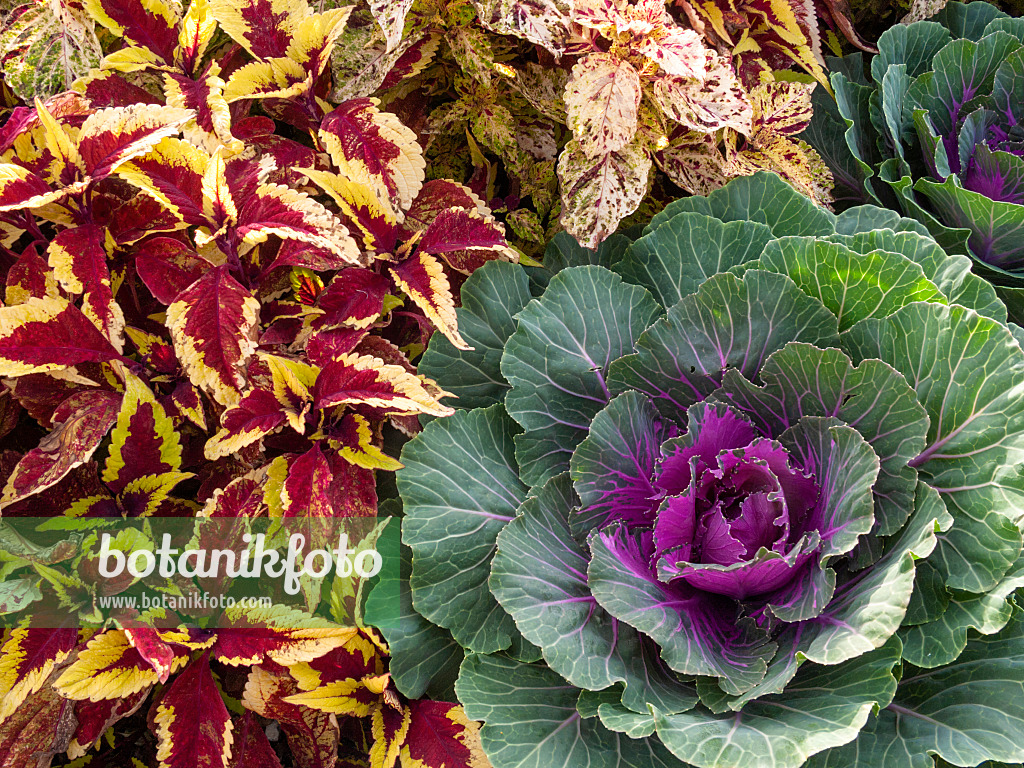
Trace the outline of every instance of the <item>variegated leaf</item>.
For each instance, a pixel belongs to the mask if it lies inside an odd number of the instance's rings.
[[[231,276],[226,265],[212,269],[177,296],[166,312],[166,324],[171,334],[177,356],[193,384],[209,393],[221,404],[230,406],[238,403],[245,383],[242,367],[256,349],[255,337],[260,306],[258,301]]]
[[[142,104],[101,110],[89,116],[83,124],[78,137],[78,150],[84,170],[93,180],[103,179],[117,169],[119,165],[146,154],[164,138],[175,135],[194,116],[191,111],[178,108]]]
[[[642,94],[639,74],[628,61],[607,53],[591,53],[574,65],[565,96],[569,124],[580,149],[589,157],[595,157],[619,150],[631,142],[636,133],[639,106]]]
[[[365,405],[381,409],[389,413],[413,414],[424,413],[437,416],[450,415],[454,410],[440,404],[439,400],[445,393],[427,389],[424,380],[397,365],[387,364],[378,358],[367,355],[345,354],[324,366],[313,388],[315,407],[322,409],[337,405]]]
[[[126,634],[120,630],[107,630],[93,637],[72,663],[54,683],[55,689],[64,697],[75,700],[99,701],[104,699],[125,698],[144,690],[158,682],[159,674],[147,660],[131,645]],[[186,647],[175,645],[175,659],[171,663],[171,672],[177,671],[188,662],[190,653]]]
[[[483,25],[497,34],[522,37],[558,56],[564,50],[569,38],[569,20],[571,3],[561,0],[473,0]]]
[[[265,59],[284,56],[293,35],[302,20],[311,13],[306,0],[210,0],[210,12],[227,34],[256,58]]]
[[[48,245],[48,261],[56,279],[64,290],[72,294],[82,295],[82,311],[119,352],[123,351],[123,331],[125,323],[123,312],[113,296],[105,246],[105,234],[101,228],[93,224],[62,230]]]
[[[419,251],[390,269],[391,275],[395,282],[416,304],[433,324],[457,348],[465,350],[470,348],[458,332],[454,300],[448,279],[440,262],[433,256],[423,251]]]
[[[83,4],[91,17],[117,37],[123,38],[154,53],[166,64],[173,64],[178,40],[177,26],[180,20],[180,6],[174,3],[167,4],[161,0],[84,0]]]
[[[157,736],[157,757],[161,768],[228,768],[233,742],[233,724],[211,670],[209,651],[192,662],[163,693],[150,714],[151,724]]]
[[[164,78],[164,93],[168,105],[192,111],[196,116],[183,127],[183,134],[187,140],[211,153],[223,145],[232,155],[241,152],[245,145],[231,134],[231,115],[224,94],[225,82],[218,76],[211,74],[198,80],[175,73],[165,73]]]
[[[733,72],[728,60],[708,52],[709,67],[703,82],[696,80],[674,76],[659,77],[654,83],[654,95],[657,102],[668,117],[689,129],[703,133],[711,133],[725,126],[746,135],[750,134],[753,111],[747,94]]]
[[[8,719],[26,698],[40,690],[52,671],[68,657],[79,641],[77,629],[45,629],[20,627],[13,629],[0,650],[0,724]]]
[[[567,144],[559,158],[558,173],[562,188],[562,224],[584,247],[593,248],[614,232],[623,218],[636,210],[647,191],[648,176],[652,163],[650,156],[644,148],[635,143],[595,159],[587,156],[574,139]]]
[[[207,223],[203,207],[203,179],[210,156],[190,143],[174,138],[164,138],[146,155],[118,167],[117,175],[146,193],[188,225],[202,225]]]

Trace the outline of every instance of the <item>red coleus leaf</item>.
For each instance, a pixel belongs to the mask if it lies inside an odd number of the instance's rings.
[[[338,360],[341,356],[352,352],[368,332],[364,329],[356,329],[343,328],[339,329],[325,329],[313,332],[306,343],[305,351],[310,362],[322,368],[332,361]]]
[[[123,630],[130,644],[139,654],[157,673],[160,683],[166,683],[169,677],[175,661],[178,655],[172,645],[164,640],[156,629],[142,624],[134,626],[129,622],[123,621]]]
[[[411,709],[407,706],[400,705],[395,708],[388,706],[379,706],[371,712],[371,732],[374,740],[370,752],[371,764],[383,768],[393,768],[399,756],[401,747],[405,740],[411,723]]]
[[[93,18],[117,36],[122,37],[138,46],[149,50],[167,64],[173,64],[178,43],[178,13],[158,0],[85,0],[85,4]]]
[[[458,349],[471,349],[458,332],[454,300],[448,279],[440,262],[434,256],[419,250],[416,254],[404,260],[389,270],[396,283],[420,308],[436,327]]]
[[[0,725],[0,768],[23,768],[50,765],[55,756],[67,750],[75,727],[74,702],[62,698],[48,685],[59,671],[55,670],[36,694],[25,699],[9,718]]]
[[[336,405],[346,404],[351,405],[363,404],[382,409],[390,413],[427,413],[439,416],[450,415],[453,410],[438,403],[438,396],[425,389],[423,380],[396,365],[389,365],[374,357],[351,354],[346,354],[327,364],[322,370],[314,386],[313,395],[316,408],[321,409]]]
[[[330,465],[317,442],[309,451],[287,462],[287,473],[281,487],[279,512],[285,517],[334,517],[334,512],[329,491],[333,476]],[[276,461],[282,462],[283,458]]]
[[[181,128],[193,116],[190,112],[172,107],[138,104],[126,107],[100,110],[89,116],[84,123],[79,134],[77,148],[85,173],[94,180],[100,180],[111,174],[119,165],[145,154],[163,138],[177,134]]]
[[[228,34],[254,56],[262,59],[285,56],[293,34],[302,18],[311,12],[305,0],[213,0],[210,4],[213,15]]]
[[[218,631],[212,650],[215,660],[231,666],[246,666],[268,662],[290,665],[311,660],[345,644],[358,632],[354,629],[341,628],[336,625],[279,605],[271,607],[258,606],[252,607],[239,604],[226,610],[224,616],[226,627]]]
[[[76,629],[42,629],[21,627],[14,629],[0,650],[0,722],[6,721],[27,697],[39,691],[53,670],[67,658],[78,643],[78,633]]]
[[[0,509],[37,493],[57,483],[74,468],[87,462],[98,447],[101,441],[116,420],[121,398],[118,394],[103,391],[85,391],[72,396],[54,412],[55,427],[37,447],[26,453],[8,478],[0,502]]]
[[[404,225],[406,238],[411,237],[416,231],[427,228],[441,212],[454,208],[460,208],[469,211],[478,211],[481,215],[489,214],[489,210],[480,198],[467,187],[450,180],[431,180],[425,183],[406,214]]]
[[[345,326],[353,328],[366,328],[379,318],[383,311],[384,299],[390,289],[390,281],[369,269],[349,268],[339,271],[319,296],[317,306],[326,313],[316,321],[315,327],[338,326]]]
[[[48,266],[33,246],[28,246],[7,272],[5,300],[8,305],[21,304],[33,297],[40,298],[57,295],[57,286],[53,274],[49,271]]]
[[[282,405],[274,394],[266,389],[254,388],[241,399],[237,406],[227,409],[221,419],[221,429],[207,442],[204,450],[206,458],[211,460],[230,455],[276,431],[285,425],[287,418]]]
[[[452,766],[463,768],[486,768],[490,765],[483,751],[479,734],[480,724],[468,719],[460,705],[450,703],[422,699],[409,702],[411,713],[410,724],[400,751],[402,768],[448,768]]]
[[[333,449],[347,462],[366,469],[382,469],[386,471],[395,471],[403,466],[399,462],[386,455],[381,449],[380,442],[375,436],[369,420],[364,415],[353,412],[346,412],[339,423],[327,432]],[[353,502],[358,495],[353,493]],[[335,472],[336,479],[340,473]]]
[[[380,199],[396,210],[405,210],[409,207],[423,184],[425,162],[415,134],[401,123],[396,116],[377,110],[378,100],[361,98],[344,102],[323,119],[319,133],[321,140],[341,174],[352,181],[365,184],[374,189]]]
[[[182,448],[180,438],[171,419],[146,385],[134,375],[126,374],[125,389],[102,479],[115,494],[119,494],[134,482],[144,478],[176,474],[179,480],[187,476],[178,472],[182,461]]]
[[[149,695],[149,689],[144,689],[121,699],[108,699],[95,702],[85,700],[75,702],[74,711],[76,720],[78,724],[68,750],[69,757],[76,759],[86,754],[109,728],[121,720],[135,713]]]
[[[119,72],[111,71],[94,71],[94,74],[80,80],[76,86],[95,108],[116,107],[123,107],[138,103],[160,105],[162,101],[143,88],[128,81]]]
[[[120,352],[123,348],[124,315],[113,295],[104,240],[104,231],[95,223],[75,228],[62,230],[50,243],[48,249],[48,262],[62,288],[69,293],[82,296],[82,311]]]
[[[135,262],[136,270],[140,278],[156,299],[164,304],[171,304],[178,294],[193,283],[205,272],[211,268],[210,263],[198,256],[192,248],[176,239],[168,237],[154,237],[137,246]]]
[[[265,511],[264,496],[265,481],[253,472],[244,476],[233,479],[225,487],[216,489],[206,502],[200,516],[237,518],[258,516]]]
[[[286,734],[290,750],[298,768],[322,768],[333,765],[337,759],[340,734],[336,715],[288,703],[285,699],[300,692],[296,682],[285,669],[275,664],[265,664],[253,667],[247,680],[242,700],[242,705],[264,717],[277,720]]]
[[[489,215],[483,215],[477,211],[454,207],[438,213],[424,233],[418,244],[420,251],[442,256],[453,269],[468,275],[488,261],[495,259],[517,260],[517,254],[506,244],[504,227]]]
[[[110,342],[82,312],[61,297],[30,298],[24,303],[9,307],[0,307],[0,375],[19,376],[32,373],[58,370],[88,362],[100,362],[123,358]]]
[[[234,720],[234,741],[232,755],[229,764],[230,768],[281,768],[281,764],[255,714],[247,710],[244,715]]]
[[[178,416],[186,419],[194,424],[201,430],[205,432],[207,428],[207,421],[201,396],[198,390],[190,383],[182,381],[177,384],[170,397],[172,406],[170,410]]]
[[[232,136],[230,111],[223,94],[225,83],[220,77],[210,74],[196,79],[175,73],[165,73],[164,78],[164,90],[168,105],[191,110],[195,113],[194,122],[184,126],[184,137],[197,145],[205,147],[212,152],[222,145],[237,153],[243,150],[244,144]]]
[[[207,391],[221,404],[232,405],[238,402],[245,382],[242,372],[244,364],[255,350],[259,302],[231,276],[227,267],[223,265],[212,269],[176,296],[166,313],[166,323],[171,333],[176,354],[193,384]]]
[[[40,176],[27,169],[15,164],[3,163],[0,167],[0,211],[13,210],[42,205],[60,198],[63,194],[60,190],[53,191],[47,181]]]
[[[162,768],[228,768],[233,742],[233,724],[213,676],[208,651],[189,664],[170,685],[150,712],[150,723],[158,738],[157,757]]]
[[[335,515],[339,517],[374,517],[377,513],[377,499],[375,478],[373,470],[365,466],[365,462],[353,462],[346,453],[336,454],[332,452],[329,457],[332,475],[332,481],[329,490]],[[395,460],[381,452],[372,457],[372,461],[378,461],[375,468],[390,470],[401,467]]]
[[[164,138],[145,155],[119,167],[118,176],[139,188],[177,216],[184,223],[190,225],[207,225],[203,204],[203,177],[209,158],[203,151],[189,143],[175,138]]]

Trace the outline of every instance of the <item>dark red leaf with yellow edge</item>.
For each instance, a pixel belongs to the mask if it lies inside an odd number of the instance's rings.
[[[284,56],[303,11],[308,15],[309,9],[305,2],[294,0],[214,0],[210,4],[212,13],[224,30],[254,56],[263,59]]]
[[[264,496],[264,482],[252,474],[233,479],[225,487],[216,489],[207,500],[202,512],[202,516],[235,518],[242,517],[254,517],[265,511]]]
[[[406,705],[400,705],[396,708],[385,706],[376,707],[371,714],[371,732],[374,740],[370,752],[371,765],[375,768],[393,768],[398,760],[402,744],[404,743],[411,724],[411,709]]]
[[[165,138],[153,147],[147,154],[119,167],[118,176],[139,188],[177,216],[184,223],[190,225],[203,225],[208,222],[204,213],[202,181],[209,157],[200,149],[183,140],[175,138]]]
[[[14,629],[0,650],[0,722],[6,721],[27,697],[38,692],[53,670],[65,660],[78,643],[78,633],[76,629],[45,629],[21,627]]]
[[[157,237],[146,240],[137,247],[135,260],[136,270],[140,278],[156,299],[164,304],[172,303],[177,294],[189,286],[212,266],[187,245],[176,239],[168,237]]]
[[[61,698],[50,686],[54,676],[60,674],[58,669],[45,678],[39,691],[24,700],[11,716],[0,725],[0,768],[34,768],[50,765],[55,756],[66,751],[75,728],[74,702]]]
[[[458,332],[454,300],[448,279],[441,264],[435,257],[421,250],[389,270],[396,283],[420,308],[437,329],[459,349],[471,349]]]
[[[423,185],[425,162],[415,133],[401,123],[397,116],[377,110],[378,101],[367,98],[357,98],[342,103],[322,120],[319,133],[321,140],[341,174],[351,180],[372,187],[383,202],[387,200],[395,210],[407,210]]]
[[[490,216],[481,214],[477,211],[458,208],[452,208],[440,212],[425,231],[419,243],[420,251],[442,256],[453,269],[468,275],[490,260],[499,259],[517,261],[517,255],[508,245],[505,239],[504,227]]]
[[[173,681],[150,711],[150,725],[156,734],[158,742],[157,755],[161,768],[228,768],[233,742],[233,725],[210,668],[210,653],[206,652],[187,666]]]
[[[78,308],[59,297],[29,298],[25,303],[9,307],[0,307],[0,376],[20,376],[31,373],[58,370],[88,362],[100,362],[123,358],[110,342]]]
[[[245,381],[241,369],[257,347],[255,337],[260,305],[250,292],[232,277],[227,267],[223,265],[213,268],[176,296],[166,313],[166,323],[171,333],[176,355],[194,385],[208,391],[221,405],[232,405],[238,403]]]
[[[168,412],[174,412],[178,417],[186,419],[194,424],[201,430],[205,432],[207,428],[207,422],[202,399],[198,390],[191,383],[182,381],[177,384],[170,396],[171,407]]]
[[[313,332],[307,341],[305,351],[310,362],[322,368],[344,355],[352,352],[367,334],[367,329],[357,329],[342,328],[338,329],[325,329]]]
[[[489,211],[481,199],[467,187],[451,180],[437,179],[425,183],[406,214],[403,224],[406,238],[412,236],[416,231],[426,229],[442,211],[458,208],[483,214]]]
[[[284,240],[264,271],[265,274],[279,267],[296,267],[309,269],[317,272],[332,271],[349,266],[351,262],[328,249],[314,246],[298,240]]]
[[[144,3],[140,0],[85,0],[85,5],[94,19],[118,37],[122,37],[139,46],[153,52],[166,64],[173,64],[178,43],[178,29],[179,13],[159,0],[150,0]]]
[[[336,405],[356,405],[363,404],[392,413],[426,413],[439,416],[450,415],[452,410],[438,402],[438,397],[427,390],[423,381],[400,366],[387,364],[377,358],[366,355],[345,354],[326,364],[318,377],[313,389],[315,407],[321,409]]]
[[[99,71],[80,80],[76,87],[81,89],[84,96],[89,99],[92,105],[96,108],[123,107],[138,103],[158,105],[162,103],[158,98],[145,89],[126,80],[121,73],[114,71]]]
[[[339,271],[319,296],[317,306],[326,313],[317,321],[317,327],[342,325],[354,328],[366,328],[379,318],[383,311],[383,302],[390,289],[390,281],[369,269],[349,268]]]
[[[242,398],[238,405],[227,409],[221,417],[221,429],[206,443],[205,452],[206,458],[211,460],[230,455],[274,432],[286,424],[286,416],[282,405],[271,391],[260,388],[254,388]]]
[[[57,408],[73,394],[78,392],[94,390],[95,388],[80,382],[54,378],[46,374],[30,374],[10,381],[7,386],[21,406],[42,426],[48,429],[52,427],[52,417]],[[83,368],[92,367],[88,365],[78,368],[79,375],[83,373]],[[107,391],[111,390],[111,386],[101,387]]]
[[[200,146],[205,146],[212,152],[222,145],[233,151],[241,151],[244,147],[243,143],[233,137],[231,130],[231,115],[223,94],[225,83],[219,76],[207,74],[196,79],[175,73],[164,73],[164,90],[168,105],[191,110],[195,113],[194,122],[185,126],[184,134],[187,139]]]
[[[456,766],[463,768],[489,768],[489,763],[483,751],[479,735],[480,723],[469,720],[460,705],[444,702],[420,699],[409,702],[411,721],[400,751],[402,768],[449,768]]]
[[[174,232],[184,227],[176,213],[148,195],[140,193],[114,210],[107,223],[107,230],[118,245],[130,245],[148,236],[158,232]]]
[[[0,211],[21,209],[29,206],[46,204],[63,196],[61,192],[52,190],[49,184],[42,177],[27,169],[14,164],[6,163],[0,165]]]
[[[125,389],[102,478],[114,493],[119,494],[131,483],[145,477],[175,473],[181,468],[182,452],[180,437],[172,421],[146,384],[130,373],[125,374]]]
[[[394,471],[402,467],[401,463],[386,455],[380,448],[381,440],[375,434],[370,422],[365,415],[350,411],[345,413],[337,425],[325,431],[329,438],[332,449],[347,462],[366,469],[381,469],[387,471]]]
[[[286,698],[300,692],[296,682],[283,667],[273,663],[254,666],[249,674],[242,699],[243,706],[263,717],[278,720],[287,738],[289,748],[297,768],[321,768],[334,765],[338,754],[340,732],[336,715],[289,703]]]
[[[71,664],[63,672],[54,684],[59,693],[69,699],[99,701],[105,699],[123,698],[147,689],[158,682],[159,675],[152,665],[130,642],[125,632],[118,630],[107,630],[94,636]],[[175,672],[189,661],[190,651],[186,646],[174,644],[175,657],[171,665],[171,673]]]
[[[230,666],[251,665],[268,661],[288,665],[310,660],[346,643],[356,633],[355,629],[342,628],[332,623],[280,605],[266,606],[248,606],[239,604],[226,609],[223,619],[225,628],[218,631],[213,649],[214,659]]]
[[[150,689],[147,688],[122,699],[106,699],[95,702],[86,700],[75,702],[74,713],[78,724],[68,750],[69,757],[75,759],[86,754],[110,727],[137,711],[148,696]]]
[[[386,658],[381,649],[364,632],[356,632],[344,644],[312,660],[292,665],[289,670],[301,689],[308,691],[330,683],[352,679],[356,680],[383,675],[387,668]]]
[[[73,395],[54,412],[55,427],[41,442],[39,446],[26,453],[7,480],[0,502],[0,509],[33,495],[57,483],[74,468],[88,461],[116,420],[121,397],[114,393],[103,391],[86,391]]]
[[[333,476],[330,465],[319,444],[315,443],[308,451],[288,462],[288,472],[283,484],[283,490],[281,495],[280,512],[285,517],[314,517],[327,518],[335,516],[329,491]],[[324,531],[327,535],[325,540],[330,541],[329,532]],[[314,526],[322,530],[324,526]]]
[[[373,470],[352,462],[344,455],[331,453],[329,457],[333,477],[330,491],[336,517],[374,517],[377,513],[377,500],[375,479]],[[388,470],[395,462],[389,457],[383,456],[387,461],[382,460],[383,468]]]
[[[99,110],[85,120],[78,138],[78,151],[87,174],[94,180],[100,180],[111,174],[120,164],[145,154],[163,138],[175,135],[192,116],[191,112],[173,107],[139,104],[130,106]]]
[[[6,277],[5,303],[11,305],[23,303],[32,297],[41,298],[57,295],[56,282],[46,263],[33,245],[29,245],[22,253],[8,271]]]
[[[95,223],[60,231],[48,246],[48,263],[61,287],[70,294],[82,296],[82,311],[116,348],[122,348],[123,343],[124,315],[113,295],[105,245],[105,233]]]
[[[281,764],[255,714],[247,710],[243,716],[234,719],[234,741],[231,759],[229,763],[230,768],[281,768]]]

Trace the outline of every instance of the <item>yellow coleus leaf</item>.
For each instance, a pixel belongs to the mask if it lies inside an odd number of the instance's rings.
[[[267,364],[271,371],[274,394],[283,409],[289,424],[298,434],[303,434],[305,430],[304,416],[313,402],[310,390],[319,373],[319,368],[301,361],[270,354],[259,355]]]
[[[302,19],[295,31],[286,51],[287,57],[310,69],[318,77],[323,71],[330,58],[329,52],[338,38],[343,32],[354,5],[341,8],[332,9],[323,13],[309,15]]]
[[[181,64],[186,72],[191,72],[204,56],[217,28],[217,23],[212,13],[209,0],[192,0],[179,28],[178,53],[182,60]]]
[[[337,451],[342,458],[351,463],[366,469],[378,469],[386,471],[396,471],[404,466],[400,462],[384,453],[373,441],[373,435],[370,423],[362,414],[350,413],[345,415],[342,425],[340,439],[333,439],[329,441],[332,448]]]
[[[54,687],[60,695],[68,699],[98,701],[128,697],[157,683],[159,678],[156,670],[136,651],[122,630],[108,630],[94,637],[86,647],[56,681]],[[179,655],[171,662],[170,671],[175,672],[186,664],[189,656]]]
[[[312,84],[312,77],[301,64],[287,57],[278,57],[267,60],[249,63],[232,73],[224,89],[224,98],[229,103],[244,99],[267,98],[291,98],[306,92]]]

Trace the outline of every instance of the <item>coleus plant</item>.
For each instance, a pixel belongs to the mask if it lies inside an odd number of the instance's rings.
[[[419,367],[459,397],[457,414],[431,423],[403,449],[398,483],[405,510],[401,535],[412,556],[400,627],[386,631],[396,655],[392,668],[398,687],[415,695],[451,677],[469,716],[481,719],[483,748],[496,768],[536,765],[540,754],[556,765],[770,768],[931,765],[935,756],[955,765],[1002,764],[1024,759],[1024,636],[1016,592],[1024,583],[1021,461],[1024,457],[1024,337],[989,284],[971,272],[970,258],[947,254],[917,222],[869,205],[837,215],[816,207],[775,175],[760,173],[667,206],[634,243],[618,235],[593,252],[556,238],[540,271],[497,262],[483,267],[463,286],[460,328],[475,350],[464,351],[435,336]]]
[[[975,256],[979,273],[1003,286],[1024,287],[1024,202],[1019,189],[1024,163],[1020,82],[1024,81],[1024,23],[983,2],[952,3],[930,20],[895,26],[883,33],[878,42],[879,54],[871,59],[868,75],[859,53],[835,62],[832,79],[839,105],[821,102],[808,140],[820,150],[835,175],[837,203],[846,205],[870,202],[889,205],[922,222],[945,247]]]
[[[562,226],[589,247],[601,242],[646,200],[657,182],[656,165],[672,183],[694,193],[706,193],[733,177],[765,168],[778,171],[805,193],[826,201],[831,181],[819,157],[795,137],[810,121],[810,84],[776,79],[772,70],[798,63],[824,82],[813,3],[667,3],[662,0],[589,0],[575,3],[466,0],[425,0],[415,3],[370,4],[370,12],[338,39],[334,68],[346,96],[377,95],[429,133],[428,156],[436,172],[469,178],[473,189],[504,211],[520,248],[536,252]],[[733,69],[740,62],[742,78]]]
[[[423,153],[414,133],[369,97],[328,104],[327,51],[346,23],[347,9],[313,13],[304,1],[286,5],[192,2],[185,11],[172,1],[88,0],[84,12],[119,41],[95,70],[58,97],[14,109],[0,131],[0,254],[5,288],[0,314],[0,437],[0,509],[5,516],[68,515],[85,529],[110,516],[372,516],[378,514],[377,473],[400,465],[384,448],[386,424],[408,435],[420,430],[417,415],[448,415],[440,389],[411,364],[436,328],[461,349],[453,289],[485,261],[517,259],[486,205],[465,186],[442,179],[426,180]],[[22,765],[25,754],[83,753],[117,720],[140,708],[159,683],[182,694],[227,685],[223,667],[211,678],[210,662],[245,667],[262,662],[217,654],[216,645],[263,634],[267,643],[288,643],[286,624],[247,633],[245,626],[202,636],[150,635],[138,641],[124,628],[81,640],[127,647],[124,657],[88,653],[76,634],[6,636],[0,690],[11,708],[0,727],[5,745],[31,720],[34,736],[3,754],[2,765]],[[129,742],[158,737],[156,762],[163,766],[228,765],[232,731],[220,712],[152,700],[149,728],[129,731]],[[444,750],[409,740],[439,725],[418,726],[380,667],[373,688],[390,709],[379,709],[387,727],[366,721],[376,767],[433,759]],[[98,585],[87,563],[62,590],[72,619],[91,616]],[[324,726],[324,747],[295,763],[309,768],[336,764],[337,726]],[[424,702],[423,717],[448,719],[454,739],[472,734],[456,711]],[[80,697],[50,678],[67,662],[74,667]],[[110,684],[122,668],[143,670],[130,694]],[[373,714],[333,704],[320,720]],[[16,563],[46,578],[48,564],[28,559]],[[32,593],[32,579],[21,579],[18,600]],[[95,713],[72,715],[85,697]]]

